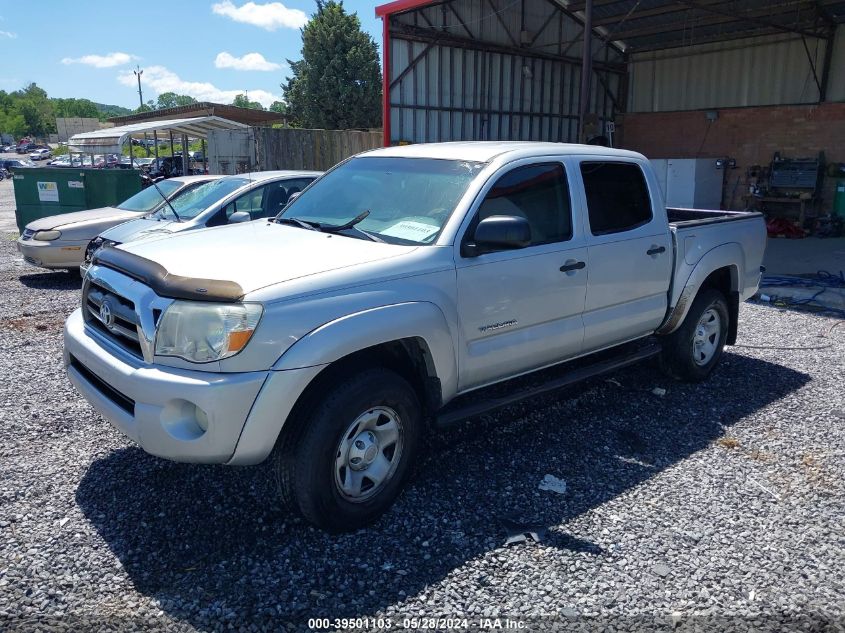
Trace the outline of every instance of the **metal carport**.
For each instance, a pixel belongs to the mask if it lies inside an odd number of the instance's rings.
[[[215,116],[152,121],[109,128],[74,135],[68,142],[68,147],[71,152],[88,154],[93,153],[121,153],[123,146],[128,139],[150,133],[155,134],[160,131],[196,138],[206,139],[210,131],[215,130],[248,128],[247,125]]]

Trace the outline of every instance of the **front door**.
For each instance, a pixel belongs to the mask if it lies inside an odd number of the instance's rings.
[[[532,230],[532,243],[525,248],[484,253],[473,257],[457,256],[457,290],[462,340],[460,391],[548,365],[578,354],[582,348],[583,330],[581,315],[585,300],[587,272],[587,249],[580,225],[573,222],[571,191],[564,164],[551,161],[519,165],[494,177],[464,234],[462,242],[472,241],[475,227],[481,219],[496,215],[525,217]]]

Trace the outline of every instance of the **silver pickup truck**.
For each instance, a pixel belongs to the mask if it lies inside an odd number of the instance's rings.
[[[718,363],[724,346],[736,341],[738,305],[757,291],[765,245],[765,226],[760,214],[665,208],[649,163],[641,154],[599,147],[561,144],[484,142],[433,144],[386,148],[352,157],[318,179],[275,218],[191,232],[98,251],[83,283],[81,306],[65,325],[65,362],[70,380],[99,413],[151,454],[177,461],[249,465],[272,457],[285,501],[318,526],[334,531],[356,529],[383,513],[402,490],[424,432],[516,400],[654,356],[671,376],[692,382],[706,378]]]

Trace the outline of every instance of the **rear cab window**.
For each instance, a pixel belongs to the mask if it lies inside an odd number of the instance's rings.
[[[606,235],[633,230],[650,222],[653,216],[651,200],[644,174],[640,166],[634,163],[601,161],[582,161],[579,166],[585,190],[590,230],[593,235]]]

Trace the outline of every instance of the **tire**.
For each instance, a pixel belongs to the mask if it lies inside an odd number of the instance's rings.
[[[283,443],[277,462],[277,479],[283,489],[282,500],[295,507],[311,523],[329,532],[353,531],[373,522],[390,507],[400,493],[410,473],[420,440],[422,425],[421,406],[414,390],[403,378],[386,368],[367,368],[344,381],[324,382],[328,392],[321,393],[298,413],[287,441]]]
[[[707,378],[720,360],[729,328],[729,313],[727,300],[721,292],[712,288],[704,288],[699,292],[681,326],[674,332],[666,336],[663,341],[663,349],[660,359],[661,369],[670,376],[676,379],[688,382],[698,382]]]

